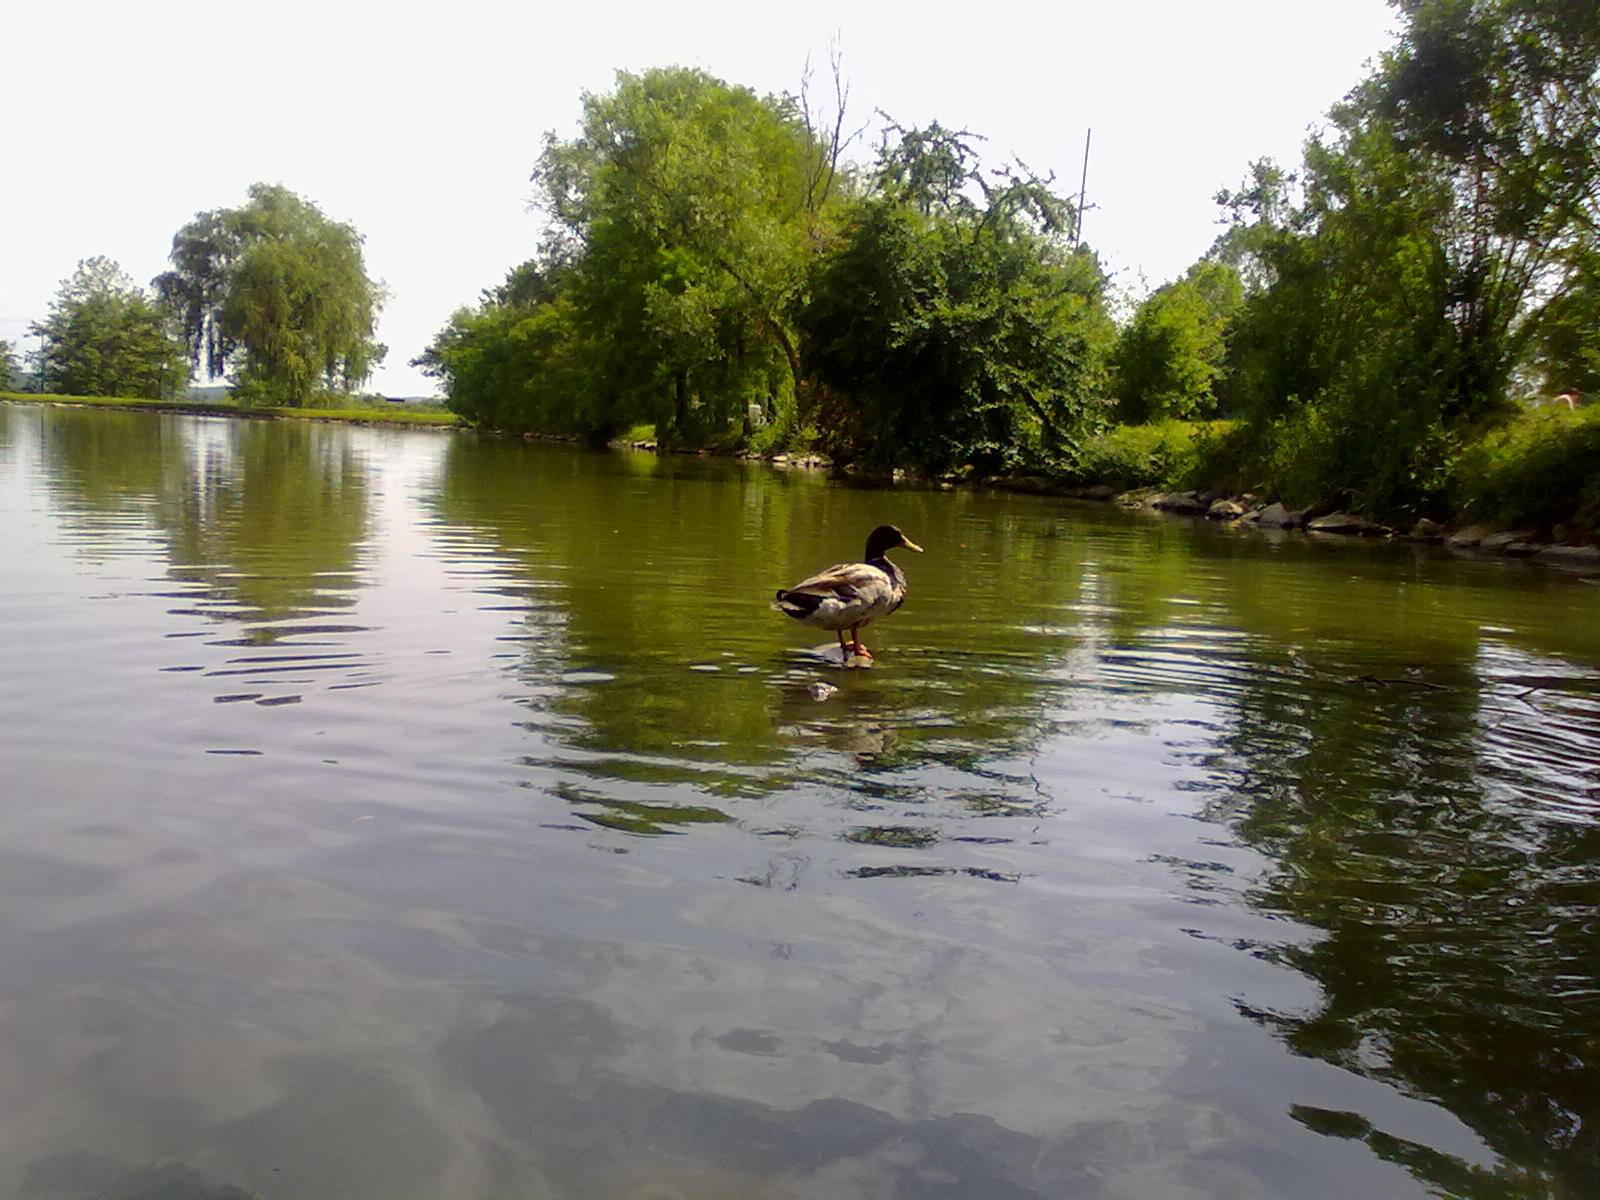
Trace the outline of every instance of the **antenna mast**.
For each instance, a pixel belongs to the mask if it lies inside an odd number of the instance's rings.
[[[1075,234],[1074,253],[1080,248],[1082,243],[1082,228],[1086,190],[1087,174],[1090,146],[1092,138],[1092,126],[1086,130],[1085,145],[1080,186],[1080,192],[1075,221]]]

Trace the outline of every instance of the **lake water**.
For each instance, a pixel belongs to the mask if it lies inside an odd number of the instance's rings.
[[[1592,1197],[1600,1172],[1600,591],[1579,574],[1417,548],[1237,532],[1041,497],[849,487],[761,465],[536,446],[450,434],[100,412],[0,405],[0,1196],[39,1200],[734,1200]],[[877,666],[839,671],[815,653],[830,640],[767,609],[774,589],[859,552],[867,530],[887,520],[927,549],[897,554],[912,583],[904,609],[864,632]]]

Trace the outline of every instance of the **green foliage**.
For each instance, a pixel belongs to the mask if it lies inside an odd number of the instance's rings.
[[[1237,270],[1223,262],[1204,260],[1192,266],[1184,278],[1160,288],[1145,301],[1121,335],[1114,355],[1112,391],[1120,420],[1134,422],[1171,417],[1190,419],[1215,415],[1218,405],[1216,386],[1223,369],[1229,323],[1242,302],[1242,289]]]
[[[72,277],[64,280],[45,320],[32,324],[32,332],[42,338],[42,375],[44,386],[72,393],[93,395],[169,398],[181,392],[189,377],[183,349],[169,314],[112,261],[102,256],[80,261]]]
[[[1454,481],[1454,495],[1466,517],[1511,527],[1530,528],[1547,537],[1558,525],[1567,525],[1569,533],[1600,534],[1600,408],[1592,407],[1570,412],[1564,407],[1548,407],[1526,413],[1486,433],[1463,453]]]
[[[0,391],[8,391],[17,384],[20,373],[20,367],[17,355],[13,347],[9,341],[0,338]]]
[[[459,311],[416,363],[444,383],[452,410],[483,426],[610,438],[639,423],[649,423],[664,441],[708,445],[761,436],[782,440],[799,427],[795,403],[800,366],[792,327],[833,182],[836,136],[815,133],[811,117],[788,98],[761,97],[694,70],[672,68],[619,74],[612,93],[585,96],[581,133],[568,141],[549,135],[533,176],[554,225],[543,249],[473,307]]]
[[[1574,267],[1568,286],[1545,305],[1531,333],[1527,372],[1538,380],[1539,389],[1549,395],[1572,391],[1591,396],[1600,394],[1600,241],[1575,252],[1570,256]]]
[[[1173,418],[1149,423],[1109,426],[1084,440],[1065,478],[1082,484],[1106,484],[1122,490],[1145,487],[1170,489],[1193,485],[1201,473],[1202,453],[1212,440],[1228,428],[1227,423],[1216,423],[1216,428]]]
[[[1104,277],[1092,256],[1069,250],[1070,208],[1026,172],[981,173],[964,133],[897,130],[866,193],[838,171],[842,113],[828,133],[801,100],[761,97],[691,69],[620,73],[613,93],[585,96],[581,136],[567,141],[549,135],[534,175],[554,227],[541,252],[472,308],[459,311],[417,363],[444,382],[452,410],[484,426],[609,438],[644,422],[666,443],[779,449],[817,438],[845,459],[939,470],[967,463],[1001,466],[1049,460],[1099,415],[1103,359],[1114,333],[1103,304]]]
[[[571,301],[520,302],[513,290],[503,289],[487,298],[475,309],[460,309],[415,364],[445,385],[447,408],[470,422],[488,428],[519,432],[537,431],[568,434],[610,434],[614,428],[609,417],[599,411],[591,360],[576,325]]]
[[[1452,450],[1466,425],[1508,410],[1513,379],[1539,360],[1569,372],[1591,353],[1584,322],[1594,311],[1591,261],[1600,202],[1600,92],[1600,9],[1591,3],[1545,3],[1532,0],[1401,0],[1410,27],[1374,73],[1331,113],[1332,130],[1309,141],[1299,179],[1260,163],[1245,190],[1220,196],[1236,220],[1213,254],[1238,266],[1250,287],[1231,346],[1226,397],[1254,426],[1261,474],[1306,498],[1353,504],[1378,517],[1420,513],[1440,504]]]
[[[804,116],[789,98],[761,97],[695,70],[674,68],[619,74],[613,93],[585,96],[581,135],[566,142],[549,135],[533,177],[559,232],[547,258],[570,252],[574,325],[597,359],[587,397],[595,429],[618,429],[639,419],[654,419],[662,436],[681,441],[711,441],[741,420],[752,402],[770,417],[793,402],[800,373],[792,316],[806,279],[819,198],[817,143]]]
[[[1053,461],[1099,418],[1104,355],[1114,333],[1104,305],[1105,278],[1092,254],[1072,252],[1067,237],[1074,217],[1067,204],[1027,173],[981,173],[969,134],[933,127],[902,131],[882,149],[872,191],[858,203],[813,282],[811,301],[801,316],[806,367],[823,391],[815,418],[832,455],[876,467],[901,465],[935,473],[966,465],[989,471]]]
[[[173,237],[172,269],[155,280],[158,292],[180,316],[193,362],[213,378],[232,373],[236,389],[251,401],[303,406],[319,387],[349,391],[366,378],[385,350],[372,339],[383,290],[366,275],[359,234],[351,226],[330,221],[316,206],[278,185],[252,184],[246,206],[200,213]]]
[[[1296,507],[1329,506],[1401,520],[1423,516],[1447,516],[1449,482],[1461,435],[1446,428],[1436,415],[1406,407],[1400,402],[1375,391],[1371,425],[1350,422],[1348,411],[1326,402],[1295,405],[1293,412],[1249,429],[1241,444],[1252,448],[1244,474],[1245,488],[1270,495]]]

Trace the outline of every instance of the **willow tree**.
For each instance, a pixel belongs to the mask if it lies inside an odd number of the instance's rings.
[[[201,212],[175,235],[171,255],[172,269],[155,279],[156,290],[180,316],[192,361],[212,378],[230,375],[238,388],[269,402],[304,406],[319,388],[348,391],[362,382],[386,351],[373,337],[383,289],[366,274],[361,237],[352,226],[330,220],[314,205],[279,185],[252,184],[244,207]]]

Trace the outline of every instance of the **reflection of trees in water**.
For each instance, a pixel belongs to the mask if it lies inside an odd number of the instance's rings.
[[[1238,698],[1238,723],[1219,768],[1235,776],[1231,799],[1249,802],[1236,826],[1245,840],[1275,857],[1279,869],[1251,898],[1256,905],[1322,931],[1320,941],[1271,948],[1267,953],[1318,982],[1325,999],[1311,1017],[1249,1009],[1250,1015],[1279,1030],[1290,1047],[1443,1105],[1476,1131],[1507,1164],[1489,1172],[1372,1127],[1362,1116],[1301,1109],[1293,1115],[1315,1130],[1357,1138],[1447,1194],[1480,1197],[1587,1196],[1600,1168],[1600,912],[1593,864],[1600,859],[1600,833],[1591,822],[1552,818],[1513,761],[1499,762],[1500,783],[1490,783],[1485,768],[1486,718],[1506,701],[1475,668],[1471,646],[1434,643],[1431,664],[1381,683],[1358,679],[1359,668],[1326,661],[1322,686],[1287,686],[1283,678],[1262,670]],[[1589,729],[1587,762],[1600,762],[1600,728]],[[1572,787],[1600,787],[1600,768],[1592,767]]]
[[[646,455],[597,455],[462,438],[448,447],[438,502],[444,521],[481,531],[526,590],[531,625],[518,674],[538,696],[536,726],[568,750],[582,751],[597,776],[661,784],[688,784],[708,795],[760,796],[794,785],[797,763],[825,750],[828,770],[844,755],[882,770],[1023,752],[1043,735],[1051,683],[1041,675],[1055,646],[1035,636],[980,656],[961,647],[899,647],[894,653],[913,667],[898,671],[836,672],[794,649],[794,629],[766,607],[774,589],[792,574],[793,541],[814,538],[819,519],[855,548],[882,501],[827,487],[820,478],[778,474],[763,466]],[[1028,573],[1021,594],[989,599],[997,626],[1014,621],[1014,605],[1052,603],[1073,580],[1070,560],[1055,573]],[[547,606],[561,612],[565,635],[558,641],[532,634],[548,623]],[[821,677],[840,687],[825,704],[806,689]],[[510,595],[517,582],[501,574],[487,590]]]
[[[187,457],[188,440],[182,419],[160,414],[114,412],[66,407],[28,411],[11,409],[7,414],[10,421],[37,420],[38,447],[44,464],[46,487],[65,526],[78,536],[78,544],[85,553],[116,553],[116,540],[134,521],[152,516],[165,501],[187,490],[193,473]]]
[[[350,447],[346,431],[298,422],[205,421],[167,416],[63,409],[47,412],[40,433],[41,450],[59,513],[86,553],[112,553],[133,528],[153,526],[164,534],[173,574],[187,586],[182,596],[199,604],[205,617],[258,623],[346,608],[353,603],[350,588],[368,518],[368,483],[364,467]],[[273,640],[271,630],[252,630],[252,640]]]
[[[369,484],[365,467],[351,448],[347,431],[306,423],[235,421],[227,425],[224,443],[199,456],[191,503],[180,505],[163,524],[168,533],[175,565],[184,566],[184,578],[203,582],[209,595],[229,606],[220,615],[254,624],[345,609],[354,604],[353,585],[369,514]],[[271,630],[252,630],[255,640],[273,640]]]

